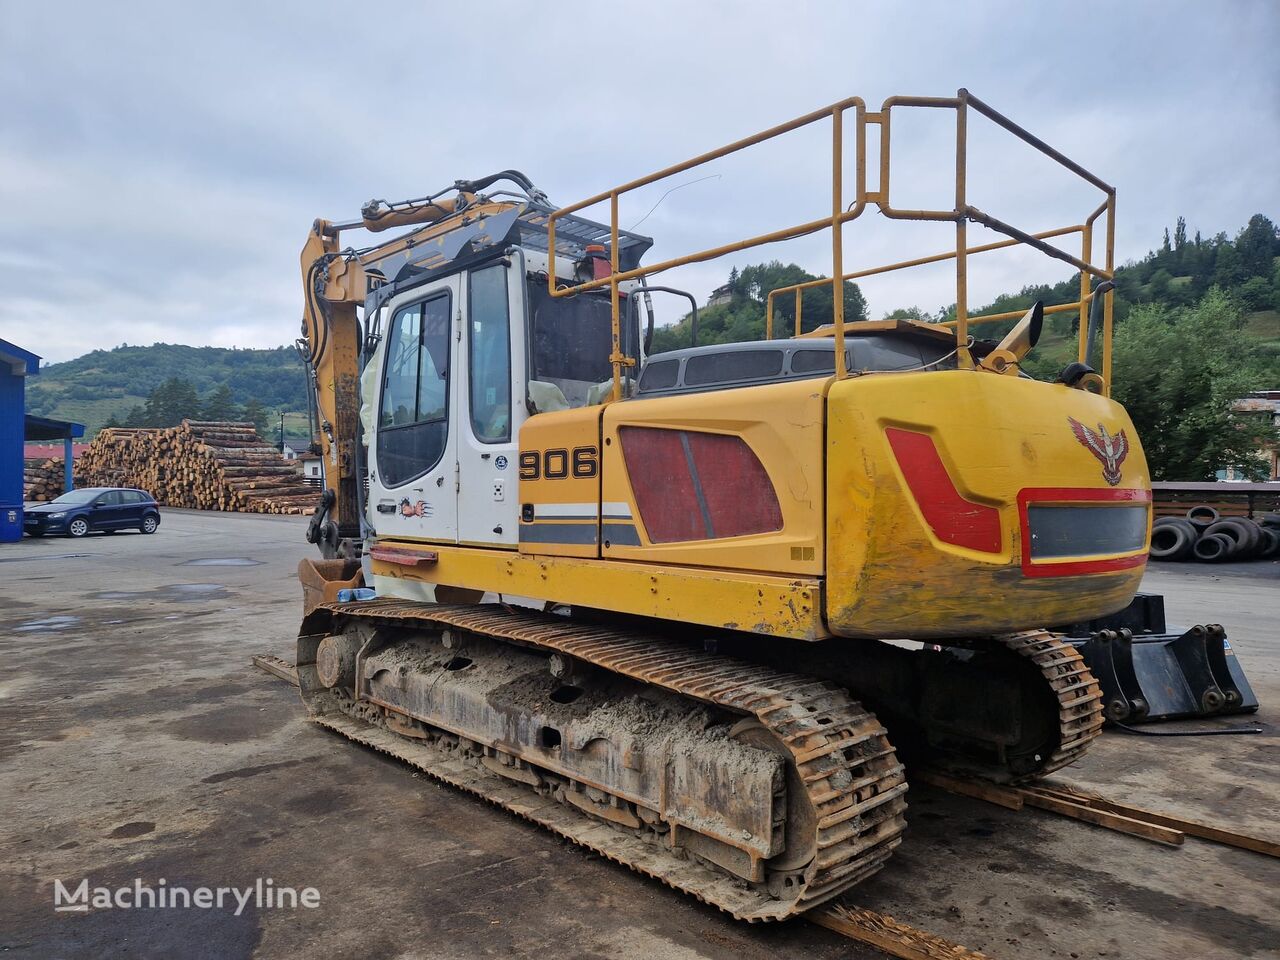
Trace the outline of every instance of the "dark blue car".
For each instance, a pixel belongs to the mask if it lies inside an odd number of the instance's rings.
[[[78,538],[96,530],[110,533],[123,529],[135,529],[147,534],[155,533],[160,524],[160,515],[156,501],[150,494],[138,489],[97,487],[79,489],[63,494],[51,502],[24,509],[24,532],[35,537],[60,534]]]

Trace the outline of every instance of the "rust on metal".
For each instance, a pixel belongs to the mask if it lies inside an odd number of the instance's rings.
[[[879,870],[900,841],[904,826],[906,779],[880,724],[836,685],[706,652],[661,639],[493,606],[433,606],[390,600],[325,604],[304,622],[298,658],[302,692],[315,721],[350,738],[403,759],[439,779],[479,795],[617,861],[749,921],[771,921],[796,915],[827,901]],[[556,777],[550,762],[536,764],[534,752],[493,740],[484,730],[449,730],[400,712],[396,729],[415,728],[424,736],[412,739],[392,733],[384,721],[388,709],[362,693],[358,701],[318,686],[314,658],[319,642],[334,629],[354,627],[371,631],[357,662],[357,689],[388,695],[387,682],[370,685],[370,676],[386,677],[413,667],[378,653],[395,647],[395,642],[379,648],[378,632],[401,627],[444,634],[465,654],[468,643],[497,642],[545,654],[560,653],[586,665],[739,716],[787,758],[788,780],[788,831],[799,832],[772,861],[744,859],[752,841],[741,839],[742,861],[725,844],[707,846],[712,835],[673,819],[665,845],[628,828],[634,814],[643,819],[658,813],[608,791],[606,782],[583,784],[586,794],[562,801],[564,788],[538,793],[529,781]],[[464,756],[469,745],[508,770]],[[764,882],[743,883],[743,876],[762,877]],[[581,810],[590,799],[602,805]],[[806,859],[788,861],[796,850]]]
[[[1046,679],[1058,701],[1059,713],[1059,740],[1057,748],[1034,773],[1021,780],[1038,778],[1070,764],[1080,757],[1101,731],[1103,723],[1103,697],[1099,682],[1088,670],[1079,652],[1071,645],[1048,631],[1036,630],[995,638],[1009,649],[1032,662]]]
[[[373,559],[405,566],[430,565],[436,563],[438,559],[438,553],[430,550],[405,550],[384,546],[374,546],[368,553]]]

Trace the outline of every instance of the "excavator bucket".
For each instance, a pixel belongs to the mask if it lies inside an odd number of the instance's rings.
[[[364,585],[360,561],[347,559],[317,559],[305,558],[299,562],[298,575],[303,591],[303,614],[306,618],[321,604],[337,601],[340,590],[358,588]]]
[[[1102,687],[1107,720],[1127,723],[1255,712],[1259,705],[1221,624],[1197,625],[1180,632],[1169,632],[1165,620],[1162,596],[1139,593],[1129,607],[1114,616],[1071,627],[1067,632]]]

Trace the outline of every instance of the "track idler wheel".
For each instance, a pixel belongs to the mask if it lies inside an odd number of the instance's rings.
[[[319,644],[316,654],[316,670],[319,681],[326,688],[340,688],[350,690],[354,688],[356,659],[363,641],[363,637],[353,634],[335,634],[325,637]]]

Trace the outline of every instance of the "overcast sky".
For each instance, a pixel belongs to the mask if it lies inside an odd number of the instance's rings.
[[[269,346],[293,341],[302,307],[297,255],[313,218],[352,219],[365,199],[411,197],[507,167],[519,168],[562,205],[852,94],[875,106],[892,94],[951,95],[962,85],[1118,187],[1118,260],[1142,256],[1180,213],[1205,235],[1238,230],[1255,211],[1280,217],[1280,2],[868,3],[728,2],[380,4],[38,3],[2,0],[0,35],[0,335],[55,361],[126,342]],[[679,185],[640,226],[662,258],[829,213],[830,135],[815,132],[678,178],[623,202],[623,225],[642,218],[667,189]],[[970,203],[1030,230],[1078,222],[1096,200],[987,128],[975,124]],[[951,207],[952,135],[937,115],[898,122],[894,115],[894,205]],[[951,228],[892,224],[872,213],[846,230],[846,269],[935,252],[952,242]],[[1062,279],[1070,271],[1041,257],[998,257],[974,268],[973,306],[1027,282]],[[931,310],[955,300],[948,273],[937,271],[864,286],[874,316],[912,302]],[[738,265],[778,257],[828,274],[829,240],[815,238],[738,255]],[[664,277],[704,297],[729,271],[724,261]],[[975,226],[970,243],[995,239]]]

